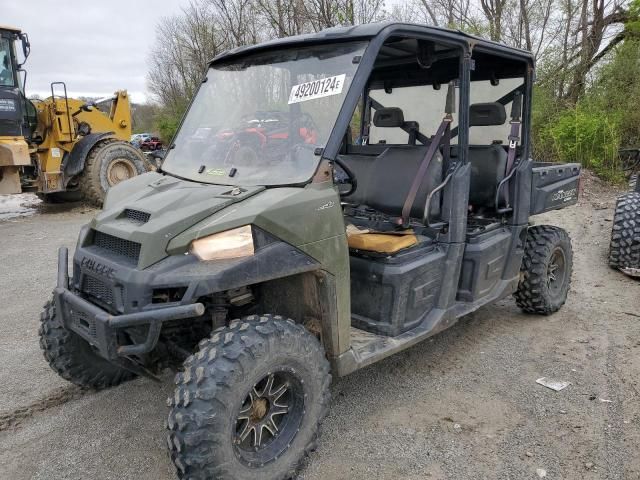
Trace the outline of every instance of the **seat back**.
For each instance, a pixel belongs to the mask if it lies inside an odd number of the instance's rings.
[[[376,110],[373,119],[373,124],[379,128],[401,128],[408,133],[408,145],[416,145],[417,136],[419,131],[419,124],[415,121],[405,121],[402,109],[395,107],[384,107]]]
[[[471,173],[469,199],[469,204],[475,207],[491,209],[496,209],[495,200],[496,192],[499,184],[506,177],[507,160],[508,156],[504,147],[498,143],[490,145],[469,145],[469,161],[471,168]],[[490,102],[470,105],[470,127],[502,125],[506,122],[506,113],[504,105],[497,102]],[[504,196],[506,189],[501,189],[501,196]]]
[[[469,160],[471,168],[471,174],[469,198],[469,204],[475,207],[482,207],[490,209],[495,209],[495,197],[498,186],[505,177],[507,164],[507,154],[504,148],[500,145],[469,145]],[[504,196],[506,189],[501,189],[501,196]],[[501,203],[505,200],[502,197]]]
[[[356,149],[351,146],[350,151],[357,150],[352,153],[338,156],[351,170],[357,180],[357,190],[351,195],[343,199],[349,203],[365,205],[391,216],[400,216],[412,183],[425,156],[428,146],[395,145],[387,147],[377,155],[366,155],[361,153],[367,152],[368,146],[363,146]],[[411,210],[411,218],[423,219],[427,195],[442,182],[443,158],[438,151],[430,163]],[[431,203],[430,216],[435,217],[440,216],[440,193],[436,193]]]

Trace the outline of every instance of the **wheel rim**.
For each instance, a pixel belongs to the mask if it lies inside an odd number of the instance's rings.
[[[131,160],[123,158],[119,158],[112,161],[107,168],[107,181],[110,187],[115,185],[136,175],[136,169],[134,164]]]
[[[279,458],[290,445],[300,427],[304,413],[304,396],[302,384],[294,374],[292,370],[282,370],[274,373],[269,373],[254,385],[245,396],[236,416],[235,427],[232,433],[234,448],[241,461],[249,466],[262,466]]]
[[[550,293],[554,296],[561,294],[565,282],[566,272],[566,261],[564,251],[558,246],[551,254],[547,267],[547,286]]]

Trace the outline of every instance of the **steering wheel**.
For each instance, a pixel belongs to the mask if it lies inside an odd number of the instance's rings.
[[[353,194],[357,188],[357,181],[354,174],[346,165],[341,159],[335,157],[334,163],[343,171],[347,178],[341,178],[336,175],[336,171],[334,169],[334,183],[341,185],[352,185],[346,192],[339,192],[340,197],[346,197]]]

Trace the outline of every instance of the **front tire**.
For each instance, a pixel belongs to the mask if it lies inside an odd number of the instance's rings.
[[[107,191],[110,187],[135,176],[145,173],[148,169],[143,154],[129,143],[111,138],[100,141],[92,148],[86,160],[84,170],[80,178],[79,185],[85,200],[97,206],[101,206]]]
[[[613,268],[640,268],[640,193],[636,192],[628,192],[617,198],[614,215],[609,254],[609,265]]]
[[[134,377],[133,373],[120,368],[104,359],[94,352],[89,344],[74,333],[66,329],[63,325],[61,319],[57,316],[55,304],[50,301],[45,304],[41,317],[41,322],[39,331],[40,345],[45,358],[53,370],[61,377],[70,382],[82,387],[97,389],[102,389],[115,386]]]
[[[521,267],[519,285],[514,295],[518,306],[525,312],[537,314],[548,315],[559,310],[566,301],[571,281],[572,265],[572,250],[570,237],[565,230],[553,226],[541,225],[528,228],[524,256]]]
[[[171,408],[167,422],[169,452],[180,479],[277,480],[291,477],[304,455],[314,447],[319,425],[327,412],[331,377],[323,349],[316,338],[302,326],[280,316],[256,315],[231,322],[230,326],[217,329],[210,338],[200,342],[199,351],[184,362],[184,372],[176,375],[176,394],[167,402]]]

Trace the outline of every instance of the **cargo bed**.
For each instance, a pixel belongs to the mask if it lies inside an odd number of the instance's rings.
[[[530,214],[534,215],[576,204],[578,200],[581,165],[577,163],[562,163],[532,162],[532,191],[530,207]]]

